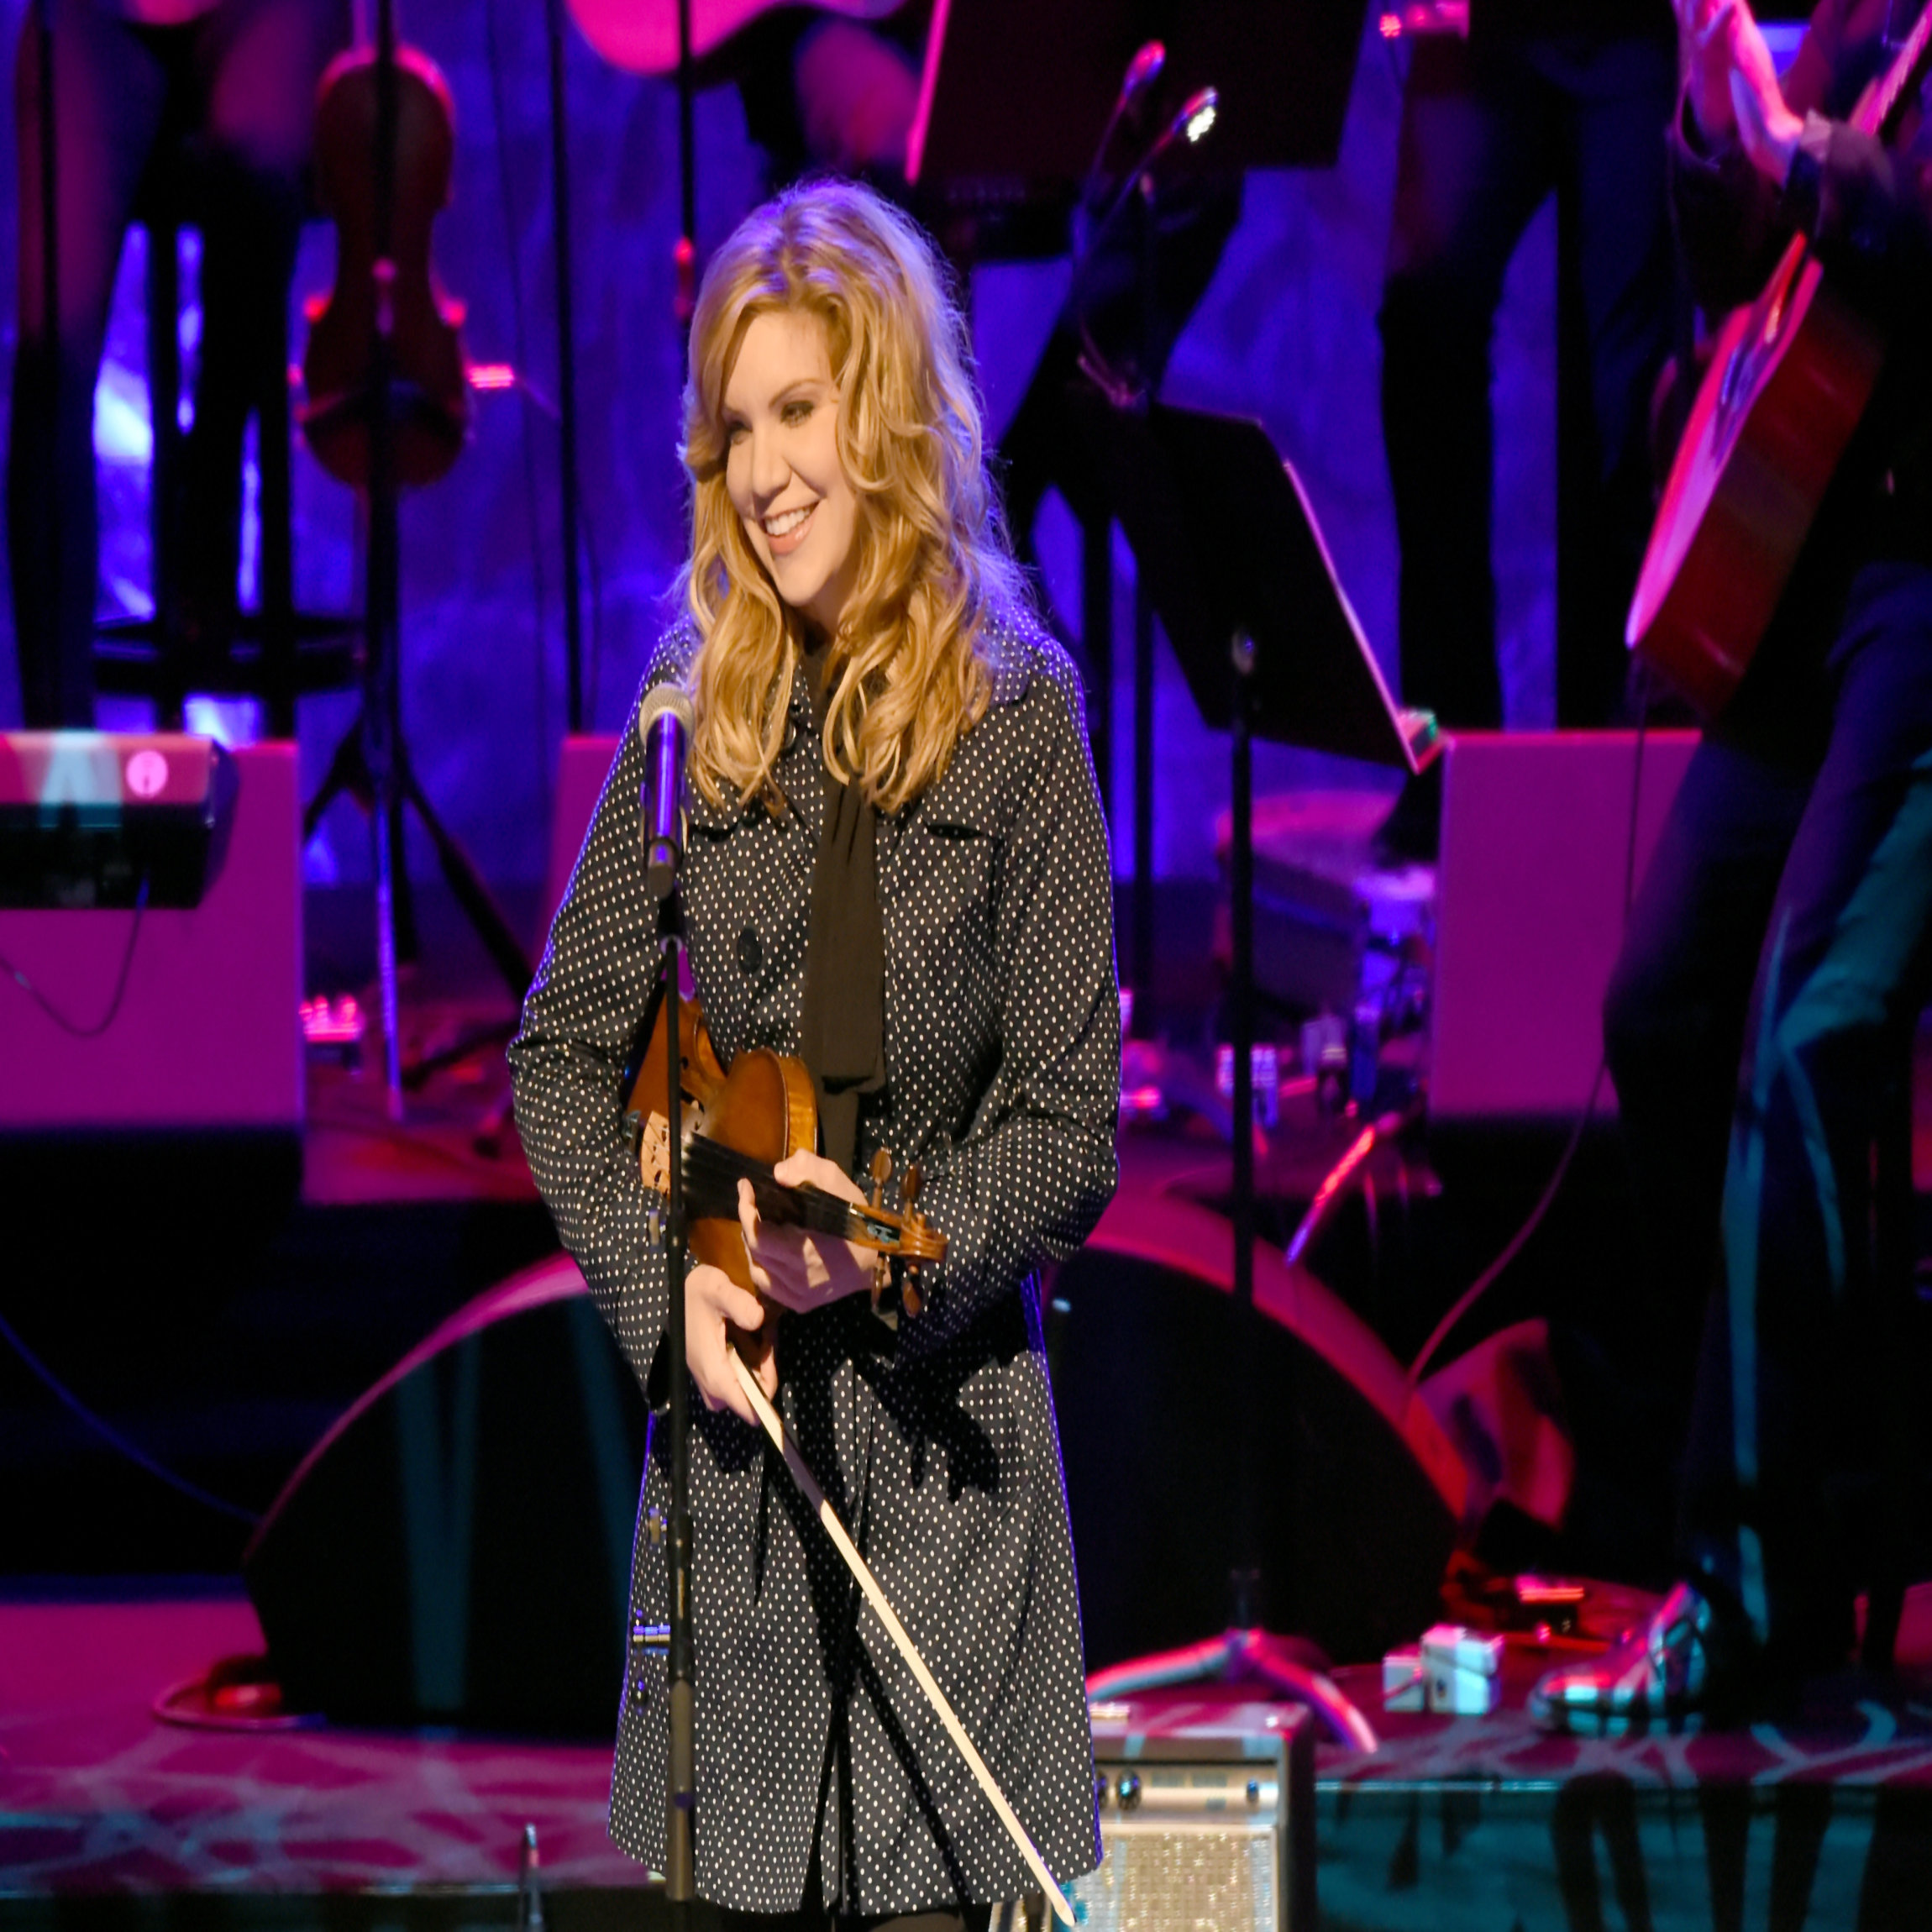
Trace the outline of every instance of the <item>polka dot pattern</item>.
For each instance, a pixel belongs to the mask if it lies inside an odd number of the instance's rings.
[[[1073,666],[1030,619],[992,627],[994,703],[926,795],[878,825],[888,1084],[861,1118],[860,1166],[882,1145],[922,1166],[921,1209],[948,1239],[948,1259],[924,1276],[925,1309],[890,1333],[858,1301],[783,1320],[780,1404],[799,1443],[1049,1866],[1063,1882],[1095,1866],[1098,1849],[1074,1569],[1032,1275],[1085,1238],[1114,1189],[1119,1045],[1109,861]],[[820,1840],[826,1903],[864,1915],[1006,1898],[1032,1888],[1025,1865],[778,1461],[748,1425],[693,1402],[698,1866],[701,1895],[739,1910],[789,1912],[801,1903],[828,1753],[843,1724],[851,1775],[831,1777]],[[511,1051],[518,1125],[540,1188],[623,1351],[648,1389],[666,1323],[665,1268],[645,1233],[646,1197],[625,1145],[619,1089],[624,1055],[648,1000],[657,948],[638,833],[643,760],[632,715]],[[822,785],[819,745],[800,691],[777,775],[782,801],[711,806],[691,792],[685,886],[693,973],[711,1032],[726,1060],[751,1044],[795,1052]],[[661,1869],[666,1741],[664,1662],[637,1651],[622,1691],[612,1804],[612,1835],[632,1854]],[[669,1503],[660,1441],[648,1466],[633,1560],[633,1615],[655,1623],[666,1615],[665,1551],[643,1529]],[[685,674],[696,638],[680,624],[655,652],[644,686]]]

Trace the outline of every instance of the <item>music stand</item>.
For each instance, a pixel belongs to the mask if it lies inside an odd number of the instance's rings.
[[[1042,7],[1035,0],[936,0],[906,164],[917,209],[956,258],[1056,254],[1065,249],[1068,211],[1103,160],[1151,195],[1156,184],[1196,171],[1329,167],[1336,160],[1362,39],[1365,0],[1282,0],[1265,8],[1249,0],[1085,0],[1079,6]],[[1088,687],[1089,740],[1103,800],[1113,803],[1113,585],[1109,521],[1061,429],[1060,404],[1073,374],[1078,339],[1062,316],[1008,433],[1017,469],[1039,487],[1055,482],[1083,528],[1079,633]],[[1153,1014],[1152,623],[1144,595],[1136,599],[1133,645],[1135,824],[1131,926],[1124,955],[1143,1029]],[[1205,140],[1168,142],[1153,170],[1132,158],[1203,87],[1219,93],[1219,113]],[[1158,391],[1152,219],[1143,209],[1138,357],[1143,377]],[[1155,37],[1166,50],[1158,82],[1137,106],[1137,130],[1116,127],[1122,76],[1138,49]],[[1093,294],[1077,267],[1068,312],[1076,322]],[[1108,128],[1115,130],[1105,158],[1095,148]]]
[[[1255,1677],[1332,1717],[1330,1689],[1260,1624],[1257,1481],[1258,1339],[1253,1290],[1252,745],[1256,738],[1417,773],[1439,749],[1434,717],[1395,706],[1341,583],[1301,484],[1257,422],[1158,405],[1143,413],[1115,411],[1096,399],[1079,412],[1085,439],[1205,722],[1230,732],[1231,776],[1230,1028],[1233,1061],[1232,1219],[1237,1361],[1236,1548],[1229,1627],[1221,1637],[1097,1673],[1091,1694],[1110,1697],[1205,1677]]]
[[[1083,0],[1079,6],[1042,7],[1037,0],[936,0],[918,105],[908,142],[907,178],[917,188],[936,177],[974,186],[976,196],[996,198],[1016,180],[1078,185],[1085,176],[1129,60],[1145,40],[1161,39],[1168,52],[1152,114],[1157,123],[1204,85],[1218,89],[1221,113],[1209,165],[1220,168],[1328,166],[1336,160],[1361,39],[1367,0],[1290,0],[1263,8],[1248,0]]]

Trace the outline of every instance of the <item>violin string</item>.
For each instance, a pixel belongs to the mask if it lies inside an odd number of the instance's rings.
[[[707,1137],[696,1135],[687,1143],[685,1162],[686,1181],[706,1180],[727,1188],[735,1200],[736,1184],[739,1178],[777,1187],[769,1165]],[[784,1190],[800,1210],[802,1224],[821,1232],[845,1233],[851,1226],[849,1205],[829,1194],[795,1188]]]

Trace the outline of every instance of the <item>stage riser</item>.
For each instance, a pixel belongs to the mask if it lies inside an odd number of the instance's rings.
[[[1578,1927],[1644,1928],[1653,1932],[1899,1932],[1932,1923],[1932,1788],[1893,1786],[1881,1793],[1819,1782],[1640,1788],[1608,1767],[1564,1782],[1500,1789],[1425,1784],[1368,1788],[1335,1781],[1317,1784],[1316,1814],[1318,1887],[1324,1927],[1334,1932],[1572,1932]]]
[[[1331,1932],[1565,1932],[1591,1926],[1672,1932],[1903,1932],[1925,1924],[1932,1893],[1932,1791],[1872,1792],[1810,1784],[1637,1793],[1608,1771],[1558,1787],[1497,1791],[1432,1786],[1370,1791],[1336,1780],[1317,1783],[1315,1824],[1320,1926]],[[499,1932],[517,1924],[517,1897],[507,1886],[458,1889],[275,1893],[230,1892],[0,1897],[0,1932]],[[668,1932],[672,1918],[659,1887],[558,1889],[544,1894],[544,1918],[554,1932]],[[693,1932],[709,1932],[716,1917],[700,1906]]]
[[[0,1893],[0,1932],[504,1932],[519,1924],[517,1896],[509,1886],[400,1891],[213,1892],[23,1897]],[[562,1888],[544,1893],[542,1908],[549,1932],[670,1932],[675,1918],[659,1884],[631,1888]],[[692,1910],[690,1932],[717,1932],[717,1915],[701,1904]]]

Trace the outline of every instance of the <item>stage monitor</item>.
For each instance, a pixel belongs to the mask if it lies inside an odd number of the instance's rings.
[[[220,745],[209,738],[178,733],[127,734],[66,731],[0,733],[0,909],[106,910],[132,907],[143,897],[150,908],[196,908],[218,873],[225,853],[238,787],[234,763]]]

